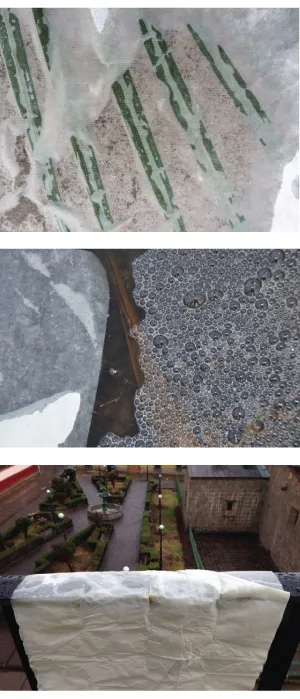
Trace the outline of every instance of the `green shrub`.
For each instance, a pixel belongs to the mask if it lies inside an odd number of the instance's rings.
[[[13,562],[17,560],[21,557],[29,553],[36,547],[40,544],[44,544],[44,537],[37,535],[29,537],[22,542],[22,544],[16,547],[14,546],[6,548],[5,550],[0,552],[0,563],[3,565],[0,567],[4,567],[5,563],[8,565]]]
[[[94,571],[99,570],[105,554],[107,546],[107,541],[103,539],[100,539],[97,543],[95,547],[91,561],[91,565]]]
[[[71,509],[71,508],[75,507],[80,504],[87,504],[87,497],[84,495],[79,495],[79,496],[72,498],[67,499],[65,502],[66,506]]]
[[[10,527],[3,532],[2,535],[4,542],[8,541],[8,540],[13,538],[18,534],[20,530],[20,529],[16,522],[15,524]]]
[[[106,489],[105,483],[104,479],[98,476],[93,476],[91,477],[92,483],[99,489],[97,490]]]
[[[80,543],[88,538],[92,532],[95,526],[91,525],[90,526],[80,531],[70,538],[70,539],[75,545],[79,545]]]
[[[102,531],[104,534],[107,541],[108,541],[113,531],[113,525],[111,524],[103,524]]]
[[[150,540],[150,529],[149,518],[147,513],[144,513],[142,524],[141,533],[141,544],[149,544]]]
[[[155,570],[159,570],[159,564],[155,562],[153,562],[146,566],[146,565],[139,564],[136,568],[137,571]]]
[[[52,513],[49,511],[44,511],[41,513],[43,517],[49,521],[52,521]]]
[[[45,554],[44,554],[35,560],[35,566],[38,567],[43,566],[46,562],[48,566],[49,565],[55,560],[55,554],[53,550],[50,550],[50,551]]]
[[[146,496],[145,503],[145,507],[146,511],[149,511],[150,507],[151,499],[151,493],[148,493],[148,491]]]
[[[97,543],[101,535],[101,529],[96,527],[95,528],[90,535],[86,541],[88,545],[89,544],[95,546]]]
[[[73,524],[71,517],[70,519],[65,519],[62,523],[59,519],[57,522],[52,522],[51,526],[54,532],[59,533],[64,531],[65,530],[72,528]]]
[[[39,504],[39,508],[40,512],[44,513],[44,511],[46,511],[50,513],[51,515],[49,507],[50,500],[46,499],[46,500],[40,502]]]
[[[140,554],[147,555],[148,553],[150,560],[150,562],[154,562],[159,560],[159,554],[157,550],[153,547],[144,545],[145,544],[141,544],[140,549]]]
[[[49,561],[45,560],[45,562],[39,566],[34,569],[30,574],[30,575],[44,573],[48,570],[51,564],[51,561]]]
[[[70,482],[71,481],[65,480],[61,477],[54,477],[52,480],[51,485],[52,489],[56,492],[63,493],[67,493],[65,494],[70,495],[72,490],[72,486]]]

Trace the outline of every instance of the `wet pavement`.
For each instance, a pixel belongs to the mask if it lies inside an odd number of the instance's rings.
[[[114,530],[110,541],[101,571],[121,571],[124,566],[128,566],[131,570],[135,570],[139,559],[140,533],[147,489],[147,481],[132,481],[123,504],[123,518],[114,522]]]

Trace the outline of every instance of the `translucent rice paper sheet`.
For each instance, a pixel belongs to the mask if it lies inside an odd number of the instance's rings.
[[[265,662],[271,642],[281,621],[289,596],[285,591],[228,574],[206,571],[191,570],[179,572],[80,573],[35,575],[26,577],[14,592],[12,603],[23,641],[41,690],[252,690]]]
[[[296,231],[298,224],[298,10],[281,8],[209,9],[66,9],[44,8],[37,17],[28,8],[1,12],[13,55],[17,55],[15,95],[3,63],[1,85],[3,98],[0,105],[3,191],[0,208],[2,230],[21,229],[57,230],[58,225],[74,230],[179,231],[280,230]],[[36,95],[30,112],[28,107],[30,76]],[[24,67],[19,48],[21,34],[29,65]],[[41,114],[36,127],[38,107]],[[32,140],[31,148],[26,133]]]

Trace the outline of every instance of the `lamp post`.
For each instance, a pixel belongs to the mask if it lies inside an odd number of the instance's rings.
[[[162,475],[161,472],[158,476],[159,493],[160,495],[161,493],[161,483]]]
[[[159,525],[161,525],[162,511],[162,495],[161,492],[158,496],[159,508]]]
[[[129,572],[130,570],[131,569],[127,566],[124,566],[123,569],[124,572]]]
[[[64,519],[64,515],[61,511],[59,514],[58,512],[58,517],[61,521],[62,523]],[[65,531],[63,531],[63,537],[66,542],[67,540],[67,536]]]
[[[53,523],[55,521],[54,514],[53,506],[52,501],[49,500],[49,506],[52,519]],[[51,490],[49,489],[47,489],[46,492],[48,496],[48,499],[51,494]]]
[[[164,525],[162,524],[159,525],[160,543],[160,548],[159,565],[159,569],[162,570],[163,570],[162,549],[162,540],[164,528]]]

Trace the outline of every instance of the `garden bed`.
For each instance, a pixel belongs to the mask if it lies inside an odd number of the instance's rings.
[[[45,500],[40,503],[39,507],[41,512],[50,512],[58,508],[63,511],[66,509],[72,509],[89,504],[87,498],[79,482],[77,481],[75,471],[71,469],[66,468],[59,477],[54,477],[51,482],[50,491]]]
[[[91,478],[92,482],[100,493],[104,493],[102,494],[108,493],[110,497],[108,499],[107,503],[122,504],[133,478],[127,477],[118,477],[115,479],[111,479],[110,477],[92,476]]]
[[[112,533],[113,529],[111,525],[104,525],[100,528],[91,525],[68,539],[67,541],[62,541],[59,545],[55,545],[53,549],[35,561],[35,567],[31,574],[62,572],[99,571],[106,552],[108,542]]]
[[[43,513],[38,512],[17,519],[14,525],[9,528],[0,535],[1,548],[5,547],[0,553],[0,570],[6,567],[19,559],[24,557],[47,541],[73,526],[72,519],[66,516],[63,522],[59,520],[53,521],[50,513],[47,512]]]
[[[164,489],[162,493],[162,516],[161,521],[164,526],[163,543],[163,570],[170,571],[182,570],[185,569],[184,559],[181,541],[177,526],[176,511],[178,504],[176,492],[174,490]],[[160,540],[158,531],[159,521],[158,494],[148,489],[146,499],[146,507],[143,519],[141,534],[140,559],[139,570],[159,569],[159,554]]]
[[[194,532],[194,536],[199,555],[205,568],[214,571],[225,571],[256,570],[272,571],[276,573],[277,569],[269,553],[261,544],[257,535],[250,533],[206,533]]]

